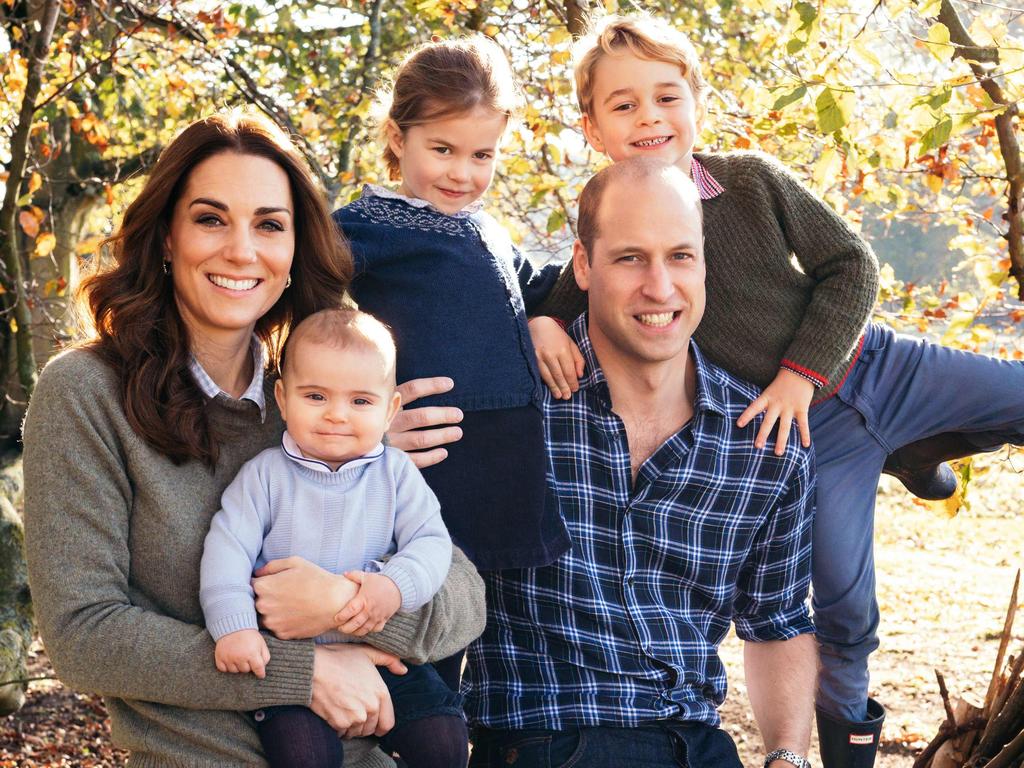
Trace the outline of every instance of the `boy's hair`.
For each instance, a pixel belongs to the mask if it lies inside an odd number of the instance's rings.
[[[403,134],[410,127],[468,112],[477,107],[489,109],[512,118],[518,115],[522,107],[522,95],[507,58],[498,44],[481,34],[458,39],[425,43],[411,52],[397,68],[390,87],[386,87],[377,94],[380,136],[384,144],[384,157],[392,179],[399,179],[399,160],[388,144],[387,129],[392,121]]]
[[[695,201],[702,231],[703,227],[703,213],[699,193],[693,181],[680,168],[654,158],[629,158],[602,169],[586,183],[579,197],[578,209],[577,236],[587,254],[587,262],[592,264],[594,244],[600,235],[599,221],[601,204],[606,190],[610,184],[627,180],[636,182],[659,178],[670,184],[677,186]]]
[[[590,30],[574,46],[574,73],[577,99],[582,114],[592,115],[594,74],[597,64],[605,55],[616,55],[626,51],[641,59],[664,62],[678,65],[690,88],[697,103],[703,105],[707,85],[702,73],[697,53],[689,39],[667,22],[645,14],[627,15],[610,15],[592,20]]]
[[[319,311],[309,316],[290,332],[282,350],[280,371],[283,378],[289,373],[289,360],[296,354],[300,344],[323,344],[339,349],[351,348],[379,353],[387,376],[394,385],[396,349],[392,335],[386,326],[370,314],[356,310],[332,308]]]

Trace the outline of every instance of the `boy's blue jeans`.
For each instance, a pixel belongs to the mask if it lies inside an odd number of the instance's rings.
[[[633,728],[589,727],[560,730],[531,729],[525,730],[493,730],[477,727],[472,734],[473,749],[469,768],[621,768],[626,765],[632,768],[742,768],[735,745],[726,731],[703,724],[665,721]]]
[[[873,550],[873,519],[877,484],[887,455],[906,444],[943,432],[965,432],[979,451],[991,450],[1005,443],[1024,444],[1024,362],[1006,361],[950,349],[896,334],[883,326],[868,326],[861,355],[836,396],[811,408],[810,424],[817,465],[817,505],[813,527],[813,609],[822,662],[816,703],[825,711],[851,721],[865,720],[868,688],[868,655],[877,648],[878,607],[875,597]]]

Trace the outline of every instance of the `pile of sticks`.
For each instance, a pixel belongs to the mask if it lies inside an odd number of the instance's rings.
[[[946,716],[935,737],[916,759],[912,768],[1021,768],[1024,764],[1024,683],[1021,676],[1024,671],[1024,647],[1016,656],[1007,654],[1017,608],[1021,574],[1018,570],[1004,624],[996,660],[984,702],[980,707],[961,698],[951,704],[943,675],[935,670]]]

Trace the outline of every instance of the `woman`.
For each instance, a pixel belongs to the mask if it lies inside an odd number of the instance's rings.
[[[112,241],[114,266],[83,286],[99,338],[53,359],[41,375],[25,422],[26,548],[37,619],[48,653],[60,677],[77,689],[101,693],[107,700],[115,743],[131,751],[130,766],[262,764],[258,739],[245,711],[280,704],[308,705],[348,737],[385,732],[392,722],[389,698],[374,665],[402,670],[396,655],[364,646],[314,646],[312,642],[267,639],[272,657],[264,678],[217,673],[197,596],[202,542],[222,491],[244,461],[279,440],[283,428],[264,370],[274,370],[278,350],[290,326],[315,310],[338,304],[350,275],[350,256],[338,237],[307,167],[290,141],[265,119],[238,112],[203,119],[187,128],[166,148]],[[482,585],[459,552],[443,591],[419,613],[394,617],[374,643],[406,658],[441,658],[466,645],[482,630]],[[344,594],[340,580],[301,560],[273,562],[256,587],[266,624],[281,637],[309,637],[331,626]],[[358,765],[387,765],[379,752],[366,756]]]

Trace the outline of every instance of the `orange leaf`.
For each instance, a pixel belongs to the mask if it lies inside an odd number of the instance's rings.
[[[34,194],[42,185],[42,178],[38,172],[33,172],[30,178],[28,186],[28,194]]]
[[[29,238],[34,238],[38,235],[40,221],[28,210],[23,210],[19,213],[18,220],[22,229]]]

